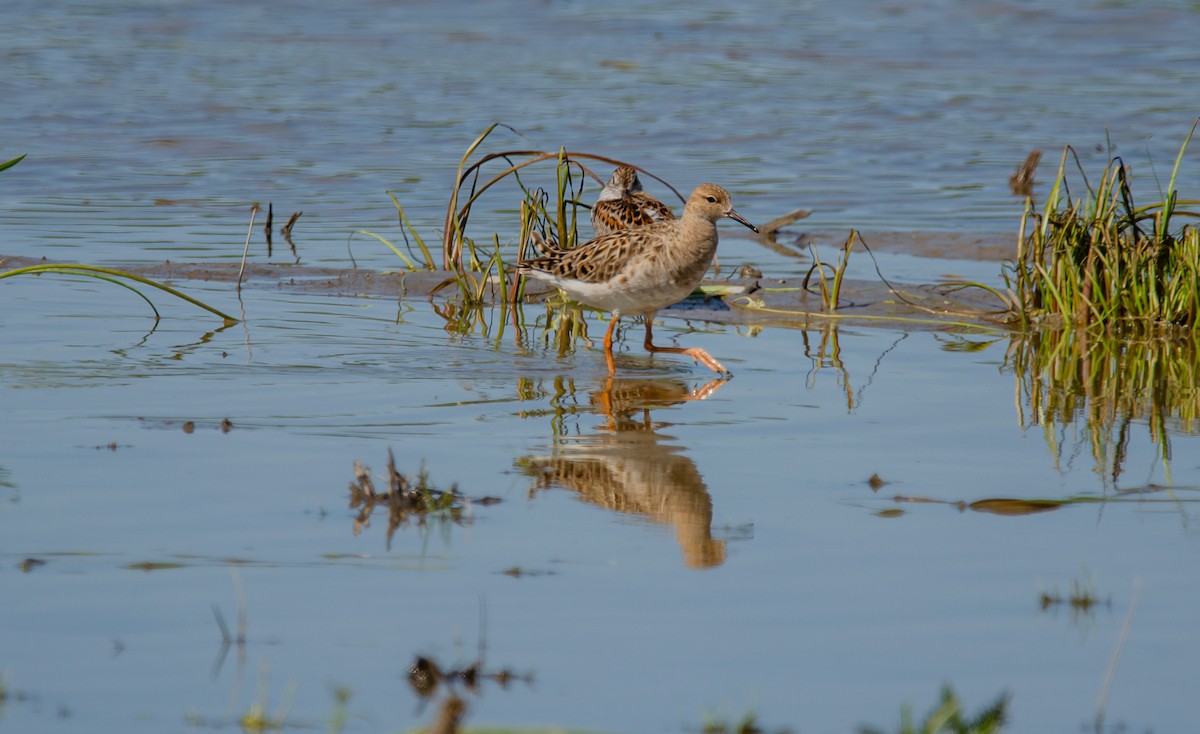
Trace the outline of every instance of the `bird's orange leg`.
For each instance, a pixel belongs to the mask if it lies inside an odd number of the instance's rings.
[[[609,377],[615,375],[615,363],[613,355],[613,336],[615,327],[619,319],[619,315],[614,314],[611,320],[603,342]]]
[[[715,372],[726,375],[732,374],[721,363],[700,348],[663,347],[655,346],[652,342],[652,322],[655,314],[646,314],[644,348],[650,353],[661,352],[683,354],[690,356],[696,362],[702,364]]]

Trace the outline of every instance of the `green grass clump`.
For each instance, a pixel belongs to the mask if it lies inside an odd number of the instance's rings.
[[[1194,124],[1179,151],[1166,192],[1158,202],[1143,206],[1135,205],[1129,171],[1120,157],[1112,158],[1095,186],[1086,178],[1076,153],[1069,145],[1063,152],[1058,173],[1044,206],[1038,211],[1031,197],[1027,199],[1019,238],[1017,259],[1005,273],[1017,316],[1024,323],[1061,322],[1118,329],[1176,327],[1194,329],[1200,326],[1200,233],[1194,220],[1200,217],[1200,200],[1181,200],[1174,185],[1189,142],[1196,128]],[[1073,197],[1067,173],[1072,157],[1086,193]]]
[[[296,688],[295,684],[289,684],[284,694],[276,713],[273,717],[268,711],[268,669],[264,666],[260,673],[257,698],[251,705],[249,710],[240,718],[239,723],[243,731],[249,734],[260,734],[264,732],[283,729],[288,725],[286,720]]]
[[[954,690],[947,685],[942,690],[940,703],[920,723],[914,722],[911,707],[906,705],[902,709],[900,729],[895,730],[900,734],[996,734],[1002,730],[1006,720],[1009,698],[1008,694],[1003,694],[994,702],[973,717],[966,716]],[[885,734],[884,730],[866,726],[859,729],[859,734]]]
[[[499,303],[511,307],[511,320],[519,332],[524,329],[523,311],[514,307],[525,299],[524,281],[516,272],[516,264],[538,255],[540,246],[572,248],[579,243],[578,226],[580,218],[587,219],[590,206],[582,201],[588,178],[603,185],[612,169],[594,168],[599,163],[615,166],[629,165],[672,190],[682,203],[684,197],[667,182],[642,168],[624,161],[587,152],[525,148],[485,152],[491,137],[500,127],[524,139],[519,130],[494,122],[469,144],[459,162],[448,200],[441,235],[441,263],[434,262],[435,255],[409,219],[397,198],[390,195],[400,217],[401,231],[408,246],[407,252],[376,232],[358,230],[389,247],[409,269],[447,270],[445,279],[431,290],[430,296],[445,292],[458,297],[454,308],[443,313],[449,328],[460,333],[482,324],[481,308]],[[548,339],[554,339],[560,353],[571,349],[578,338],[587,339],[580,307],[552,298],[543,326]],[[513,210],[512,227],[504,232],[475,231],[480,228],[471,225],[472,212],[485,198]],[[413,252],[413,242],[420,253]]]
[[[589,208],[579,200],[588,177],[602,184],[607,180],[607,172],[602,176],[588,168],[583,161],[598,161],[612,166],[633,165],[621,160],[585,152],[549,151],[532,149],[506,150],[484,154],[471,161],[486,139],[500,126],[520,135],[516,130],[495,122],[471,143],[460,161],[454,187],[449,198],[443,232],[443,268],[450,270],[479,269],[489,258],[479,258],[479,248],[475,240],[466,234],[472,209],[482,195],[501,182],[511,179],[520,190],[523,200],[519,246],[523,248],[533,227],[538,227],[543,238],[564,247],[574,247],[580,207]],[[526,169],[536,164],[554,164],[555,170],[552,198],[540,187],[531,187],[521,178]],[[634,168],[666,185],[683,201],[682,195],[663,180],[639,167]],[[498,166],[500,170],[485,178],[483,172],[485,168],[493,170]]]
[[[534,233],[546,242],[569,248],[577,244],[577,224],[581,214],[586,216],[589,206],[580,200],[588,178],[603,184],[609,171],[594,172],[586,163],[598,162],[616,166],[632,164],[617,159],[585,152],[551,151],[528,148],[481,152],[482,147],[499,127],[525,138],[516,129],[494,122],[472,141],[459,161],[453,187],[448,198],[441,236],[441,269],[454,272],[461,294],[478,301],[490,281],[499,283],[505,301],[515,300],[519,292],[512,265],[522,259]],[[504,196],[505,192],[513,197],[509,202],[520,210],[512,232],[474,234],[470,226],[471,214],[485,194]],[[400,216],[401,231],[410,248],[408,254],[377,233],[359,230],[391,248],[409,268],[417,267],[412,242],[420,252],[420,267],[433,270],[439,265],[397,199],[389,194]],[[546,176],[537,184],[536,166],[553,167],[553,180]],[[668,187],[683,201],[678,191],[656,176],[634,165],[638,170]]]

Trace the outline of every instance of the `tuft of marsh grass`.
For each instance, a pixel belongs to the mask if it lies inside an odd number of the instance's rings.
[[[733,722],[718,716],[708,715],[700,729],[700,734],[768,734],[768,731],[761,726],[755,713],[751,711],[744,714],[738,721]],[[790,729],[782,728],[777,730],[773,730],[770,734],[790,734]]]
[[[551,151],[526,148],[483,152],[492,135],[501,127],[524,139],[520,132],[502,123],[493,123],[471,142],[460,159],[448,200],[441,238],[441,267],[449,276],[431,292],[431,296],[454,286],[460,304],[455,313],[462,316],[491,303],[514,306],[525,298],[524,280],[515,274],[515,265],[544,248],[572,248],[579,242],[578,223],[590,207],[581,201],[588,178],[602,184],[607,178],[588,167],[598,162],[614,166],[633,164],[601,155],[562,149]],[[389,194],[399,214],[406,249],[402,249],[383,236],[365,229],[356,232],[373,238],[390,248],[408,268],[435,269],[434,256],[394,195]],[[518,206],[514,232],[475,233],[470,215],[486,194],[493,199],[506,196]],[[569,349],[581,333],[586,337],[579,306],[552,299],[555,312],[547,314],[546,329],[552,332],[560,353]],[[666,181],[637,166],[632,167],[663,184],[684,201],[683,196]],[[514,312],[513,323],[522,328],[524,319]],[[420,251],[419,265],[412,247]]]
[[[1192,435],[1200,431],[1200,332],[1193,331],[1174,339],[1146,335],[1133,339],[1081,329],[1038,329],[1012,335],[1004,366],[1016,375],[1018,421],[1023,430],[1039,425],[1054,456],[1061,457],[1067,448],[1061,445],[1069,425],[1084,425],[1084,439],[1088,442],[1097,472],[1115,484],[1121,475],[1134,427],[1145,425],[1170,478],[1170,430]]]
[[[296,688],[295,683],[288,683],[275,715],[271,715],[268,710],[268,671],[265,664],[260,672],[258,687],[258,696],[247,712],[241,717],[239,722],[243,730],[252,734],[260,734],[267,731],[283,729],[286,725],[286,720]]]
[[[1174,185],[1186,150],[1200,120],[1196,120],[1180,148],[1166,191],[1153,204],[1136,205],[1129,170],[1120,156],[1112,158],[1094,184],[1087,177],[1073,147],[1064,147],[1057,175],[1043,206],[1039,209],[1028,195],[1019,233],[1017,259],[1004,272],[1017,317],[1023,324],[1052,322],[1120,328],[1200,327],[1200,232],[1195,221],[1200,215],[1200,200],[1181,200]],[[1074,177],[1082,181],[1078,196],[1071,191]],[[1068,176],[1071,160],[1078,176]]]
[[[809,290],[810,281],[815,271],[818,277],[824,311],[829,314],[836,312],[839,306],[841,289],[845,271],[849,263],[850,253],[856,239],[862,240],[856,229],[851,231],[842,247],[837,266],[835,267],[822,262],[815,248],[810,245],[813,262],[802,283],[804,289]]]
[[[521,149],[505,150],[483,154],[473,159],[487,138],[498,128],[503,127],[519,135],[513,128],[495,122],[487,128],[469,145],[458,166],[455,185],[449,198],[443,231],[443,268],[450,270],[476,269],[480,261],[477,244],[467,233],[472,208],[482,195],[501,182],[510,182],[516,186],[531,209],[535,220],[543,227],[545,239],[562,247],[574,247],[579,207],[588,207],[579,200],[587,176],[602,184],[606,180],[586,166],[583,161],[599,161],[613,166],[633,165],[621,160],[580,151]],[[548,200],[538,188],[529,186],[522,178],[526,168],[538,164],[553,164],[555,168],[553,200]],[[684,197],[662,179],[634,165],[637,170],[665,184],[683,201]]]
[[[1010,698],[1007,693],[1001,695],[990,705],[986,707],[974,716],[968,716],[953,689],[949,686],[943,686],[940,703],[919,723],[914,720],[911,706],[905,705],[902,709],[900,727],[896,730],[898,734],[996,734],[1002,730],[1007,718],[1007,711]],[[859,734],[885,734],[884,730],[868,726],[859,727]]]
[[[340,734],[345,730],[349,717],[349,703],[353,696],[352,690],[348,687],[340,685],[330,684],[329,688],[334,704],[334,709],[330,718],[328,730],[332,734]]]
[[[456,273],[474,272],[495,273],[506,285],[514,263],[522,257],[533,233],[549,244],[572,248],[577,242],[577,227],[581,209],[589,209],[580,199],[588,178],[603,183],[606,179],[590,168],[587,162],[598,162],[616,166],[633,164],[605,156],[579,151],[551,151],[528,148],[481,152],[493,133],[502,128],[524,139],[521,133],[503,123],[492,123],[468,145],[457,166],[454,185],[448,198],[441,238],[441,268]],[[512,196],[520,211],[519,226],[511,235],[503,236],[499,233],[473,234],[470,225],[472,211],[485,194],[497,196]],[[364,230],[357,232],[373,237],[393,250],[408,267],[417,267],[412,251],[414,245],[420,252],[421,268],[435,269],[434,258],[425,242],[406,215],[398,199],[389,193],[398,212],[408,254],[380,235]],[[634,165],[637,170],[667,186],[683,201],[682,195],[662,179]],[[536,166],[553,168],[553,178],[534,173]],[[478,292],[478,282],[463,282],[469,292]],[[506,288],[510,301],[517,295],[514,283]],[[534,179],[541,181],[545,186],[535,185]]]

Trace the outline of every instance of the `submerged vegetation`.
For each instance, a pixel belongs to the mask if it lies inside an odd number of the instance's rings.
[[[1180,149],[1166,190],[1158,201],[1147,205],[1135,205],[1130,170],[1119,156],[1112,158],[1094,185],[1088,178],[1073,147],[1064,148],[1056,178],[1040,211],[1030,195],[1027,199],[1018,242],[1018,257],[1004,277],[1014,295],[1016,315],[1023,324],[1054,323],[1100,326],[1120,332],[1175,327],[1194,329],[1200,326],[1200,231],[1195,220],[1200,217],[1200,199],[1180,200],[1175,184],[1188,144],[1196,129],[1195,123]],[[1083,189],[1075,195],[1068,171],[1072,159]]]

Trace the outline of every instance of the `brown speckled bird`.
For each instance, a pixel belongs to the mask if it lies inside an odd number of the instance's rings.
[[[615,326],[622,315],[642,315],[645,320],[644,348],[648,351],[686,354],[716,372],[728,374],[723,365],[700,348],[659,347],[652,344],[652,322],[657,311],[685,299],[702,280],[714,257],[718,242],[716,222],[723,217],[731,218],[756,232],[757,228],[733,209],[728,191],[718,185],[706,183],[698,186],[688,199],[682,217],[612,232],[570,249],[552,249],[542,256],[518,265],[518,273],[558,286],[578,303],[612,312],[612,317],[604,341],[605,355],[610,375],[615,371],[612,342]]]
[[[597,237],[611,232],[649,224],[654,222],[675,219],[673,213],[666,205],[644,192],[636,170],[628,165],[616,168],[591,210],[591,224]]]

